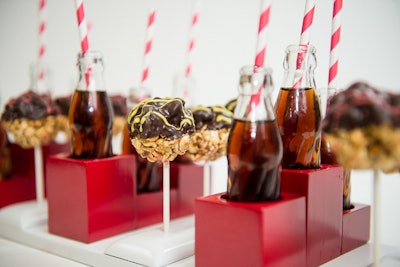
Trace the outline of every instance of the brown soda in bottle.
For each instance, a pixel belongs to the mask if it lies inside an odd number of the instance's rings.
[[[102,55],[99,52],[89,51],[83,55],[79,55],[78,64],[80,72],[80,77],[78,85],[72,97],[69,113],[69,124],[71,132],[71,157],[78,159],[89,159],[104,158],[113,156],[112,147],[112,135],[113,113],[112,105],[109,96],[104,88]]]
[[[328,140],[322,131],[320,154],[321,154],[321,164],[327,164],[336,165],[338,164],[336,158],[335,154]],[[355,207],[351,203],[351,170],[343,168],[343,173],[343,210],[349,210]],[[329,107],[329,103],[331,99],[335,94],[339,92],[336,88],[328,88],[326,104],[326,111]]]
[[[0,121],[0,181],[3,179],[10,178],[11,174],[11,158],[8,139],[6,130],[5,130]]]
[[[227,146],[228,174],[227,193],[226,198],[231,201],[252,202],[256,202],[277,200],[280,196],[280,163],[282,156],[282,144],[278,127],[271,102],[269,98],[271,91],[273,87],[270,72],[262,67],[258,67],[248,66],[241,69],[240,87],[239,87],[240,93],[234,115],[233,123],[230,132]],[[254,94],[258,89],[261,94],[258,103],[254,104],[251,99]]]
[[[314,78],[314,70],[316,65],[315,48],[310,45],[289,45],[286,50],[286,56],[284,62],[284,77],[275,106],[276,116],[283,144],[283,149],[282,168],[291,169],[311,169],[320,167],[320,153],[321,131],[322,118],[319,97],[317,93]]]
[[[308,169],[320,167],[320,150],[321,122],[321,114],[317,95],[314,88],[281,88],[278,97],[275,110],[283,144],[283,150],[282,167],[290,169]]]

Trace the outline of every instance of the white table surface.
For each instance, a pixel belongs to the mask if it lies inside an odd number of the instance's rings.
[[[28,266],[33,267],[79,267],[88,266],[65,258],[50,254],[44,251],[33,248],[5,239],[0,239],[0,266],[5,267],[24,267]],[[372,248],[371,244],[366,244],[327,263],[322,265],[324,267],[365,267],[370,266],[372,259]],[[398,248],[387,246],[382,246],[382,267],[393,267],[400,266],[400,248]],[[182,261],[179,265],[180,266],[194,267],[194,258],[192,257]]]

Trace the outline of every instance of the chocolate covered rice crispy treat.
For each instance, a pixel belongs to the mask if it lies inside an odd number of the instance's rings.
[[[140,156],[147,159],[152,162],[159,162],[172,161],[176,157],[185,153],[189,146],[190,140],[190,135],[194,133],[195,129],[193,116],[191,112],[184,107],[185,102],[180,98],[157,98],[149,98],[144,100],[133,107],[128,116],[128,120],[131,142]]]

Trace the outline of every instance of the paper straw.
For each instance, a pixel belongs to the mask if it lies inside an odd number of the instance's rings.
[[[198,25],[199,13],[199,2],[200,1],[196,0],[193,3],[193,8],[190,23],[189,33],[189,37],[186,55],[185,64],[185,75],[187,78],[191,74],[193,66],[192,57],[193,57],[193,53],[196,43]]]
[[[270,9],[271,11],[271,0],[262,0],[261,3],[259,22],[259,26],[258,30],[257,41],[256,53],[255,62],[255,66],[259,67],[264,65],[265,57],[267,46],[267,40],[268,36],[267,32],[269,31]]]
[[[341,16],[342,4],[342,0],[335,0],[334,3],[332,21],[331,47],[330,48],[330,62],[328,82],[328,88],[337,88],[337,78],[339,58],[338,57],[338,52],[340,40],[341,28]]]
[[[165,161],[164,163],[163,161],[163,229],[165,233],[169,232],[170,224],[170,163],[169,161]]]
[[[269,28],[270,15],[271,7],[271,0],[262,0],[261,3],[259,21],[258,31],[257,38],[257,44],[256,48],[255,65],[256,67],[260,67],[264,65],[265,57],[266,56],[267,40]],[[252,110],[252,109],[258,105],[261,99],[262,84],[260,85],[257,91],[252,94],[251,96],[249,108],[249,114]]]
[[[46,21],[47,9],[47,4],[46,0],[39,0],[39,23],[38,38],[39,42],[38,61],[38,80],[39,84],[45,80],[45,69],[44,65],[43,65],[46,52],[46,44],[45,40],[47,27]]]
[[[79,32],[80,38],[81,50],[83,56],[89,49],[88,33],[88,29],[86,20],[85,16],[83,0],[75,0],[78,25]],[[92,78],[91,67],[89,66],[85,74],[85,78],[87,87],[90,88],[92,85]]]
[[[147,80],[149,74],[150,68],[150,57],[152,53],[152,49],[154,32],[154,24],[155,20],[156,12],[153,8],[149,13],[148,15],[148,19],[146,27],[146,34],[145,47],[143,59],[142,74],[140,82],[142,86]]]
[[[44,185],[43,164],[43,158],[42,147],[39,145],[34,147],[34,156],[35,176],[36,196],[37,203],[38,202],[42,202],[44,199]]]
[[[305,6],[302,26],[299,45],[304,46],[309,45],[310,41],[310,32],[313,21],[316,0],[306,0],[306,2]],[[297,60],[297,64],[296,69],[299,70],[295,75],[294,83],[293,88],[298,88],[301,86],[302,78],[302,64],[304,59],[304,55],[308,52],[306,48],[298,53]]]

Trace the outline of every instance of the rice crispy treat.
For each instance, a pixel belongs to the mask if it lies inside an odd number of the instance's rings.
[[[377,90],[365,83],[355,83],[346,90],[339,93],[332,98],[329,104],[329,108],[323,122],[323,127],[324,133],[336,157],[337,162],[344,167],[350,169],[374,169],[381,170],[386,173],[400,171],[400,95]]]
[[[226,155],[226,148],[230,130],[232,123],[233,113],[223,106],[214,106],[210,107],[200,106],[196,106],[191,109],[194,118],[196,130],[194,134],[191,136],[191,140],[188,151],[183,155],[191,161],[208,160],[212,161]]]
[[[179,155],[183,155],[189,147],[190,139],[190,135],[194,133],[195,129],[193,116],[190,110],[186,109],[184,100],[180,98],[149,98],[142,101],[132,108],[128,116],[128,123],[131,141],[137,152],[141,157],[146,158],[151,162],[159,162],[172,161]]]
[[[29,91],[14,99],[11,99],[6,105],[1,117],[2,123],[7,132],[13,135],[14,142],[18,144],[23,148],[31,148],[38,145],[46,145],[53,141],[59,129],[59,123],[58,119],[59,111],[57,107],[51,99],[49,95],[36,93],[32,91]]]

